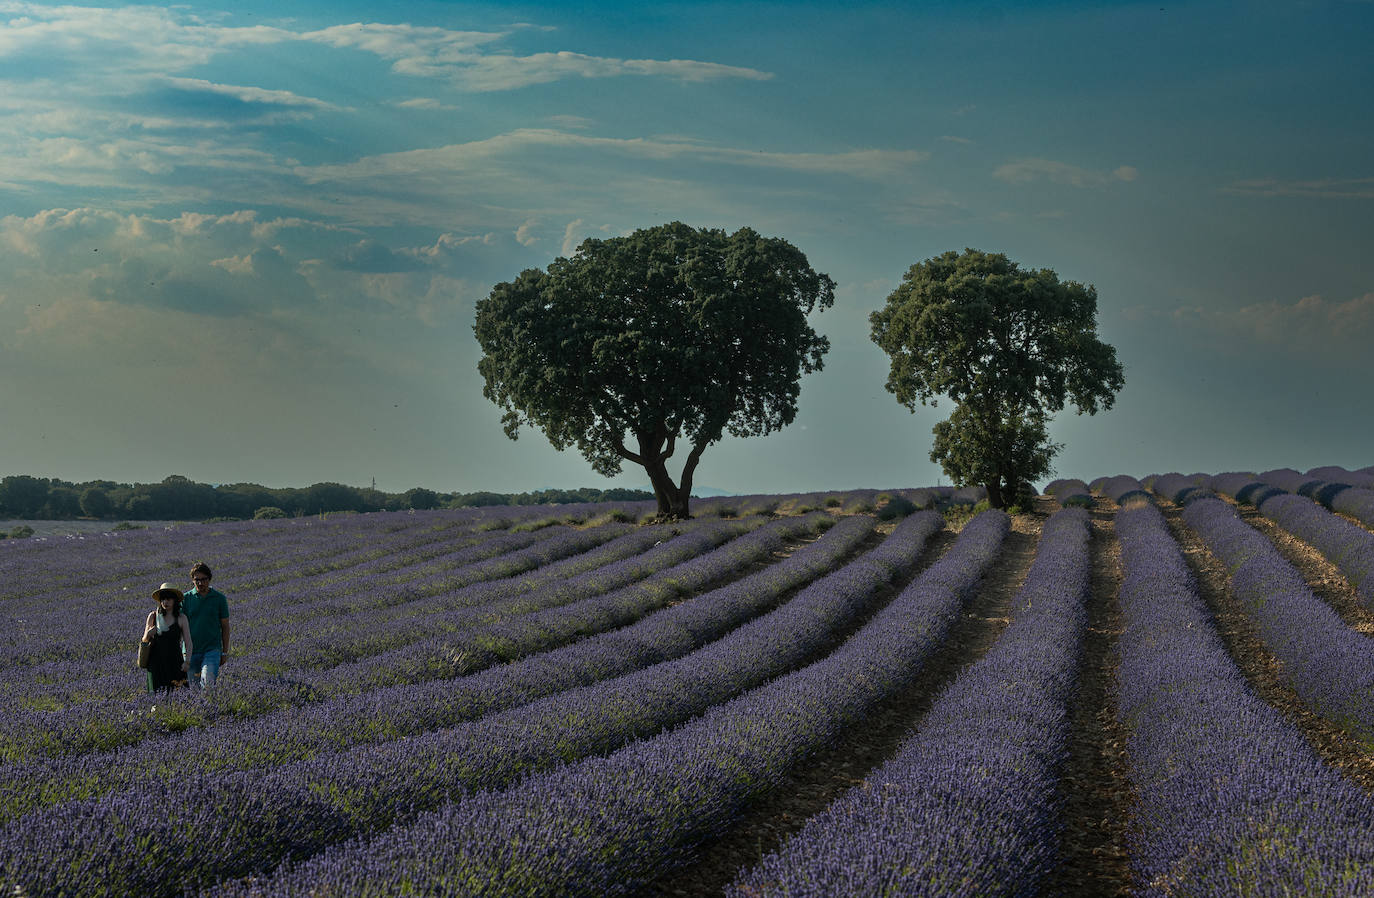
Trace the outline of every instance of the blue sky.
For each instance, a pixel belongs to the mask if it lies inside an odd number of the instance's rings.
[[[908,413],[884,389],[886,358],[868,339],[868,320],[913,263],[965,246],[995,252],[1097,287],[1100,335],[1117,348],[1128,382],[1111,412],[1055,419],[1059,477],[1374,464],[1374,61],[1374,4],[1366,2],[1122,3],[562,3],[320,2],[74,6],[0,1],[0,473],[149,482],[176,473],[201,481],[294,486],[329,480],[384,489],[514,490],[646,482],[634,468],[607,482],[575,452],[556,453],[537,430],[507,441],[477,373],[472,309],[493,285],[569,252],[581,241],[673,221],[785,237],[838,282],[836,305],[813,319],[833,344],[824,371],[804,379],[798,421],[771,437],[725,441],[706,451],[696,483],[735,493],[932,485],[942,474],[928,459],[932,428],[949,405]]]

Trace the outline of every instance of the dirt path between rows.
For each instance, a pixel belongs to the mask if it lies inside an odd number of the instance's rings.
[[[1003,549],[966,607],[964,616],[914,682],[845,740],[815,755],[805,767],[794,770],[785,783],[753,806],[734,828],[701,851],[695,864],[668,875],[639,893],[646,898],[675,898],[719,895],[739,872],[773,850],[788,836],[891,757],[912,731],[938,694],[962,669],[982,656],[1007,624],[1011,602],[1031,564],[1045,514],[1016,515]],[[953,540],[949,531],[941,532],[941,553]]]
[[[1099,497],[1091,511],[1092,593],[1088,608],[1088,627],[1084,640],[1079,692],[1073,707],[1073,734],[1064,774],[1065,798],[1062,862],[1042,886],[1041,894],[1058,898],[1123,898],[1131,893],[1131,871],[1127,837],[1134,795],[1127,776],[1126,731],[1117,719],[1116,688],[1118,662],[1115,648],[1122,628],[1119,601],[1122,573],[1119,544],[1115,535],[1115,503]]]
[[[1374,792],[1374,760],[1350,734],[1308,709],[1286,681],[1281,663],[1267,649],[1241,603],[1230,591],[1228,569],[1182,520],[1180,507],[1159,499],[1158,504],[1196,579],[1200,595],[1211,610],[1225,645],[1252,688],[1266,702],[1277,709],[1302,732],[1319,756],[1367,790]],[[1319,564],[1320,556],[1302,543],[1305,552],[1289,544],[1285,556],[1298,561],[1297,568],[1319,595],[1331,596],[1332,583],[1322,584],[1331,572]]]
[[[1366,635],[1374,635],[1374,614],[1362,602],[1356,590],[1347,578],[1315,548],[1289,533],[1254,507],[1232,503],[1243,519],[1269,538],[1282,555],[1301,573],[1315,594],[1333,608],[1350,627]]]

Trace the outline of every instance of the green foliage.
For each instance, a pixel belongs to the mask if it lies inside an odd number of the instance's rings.
[[[958,405],[948,419],[935,425],[931,460],[941,463],[946,473],[958,484],[988,484],[989,498],[993,498],[992,484],[998,484],[1003,502],[993,501],[994,507],[1001,507],[1025,498],[1026,480],[1042,477],[1049,472],[1051,459],[1061,446],[1049,441],[1044,414],[1032,412],[1021,418],[984,418],[974,406]]]
[[[26,475],[13,475],[0,478],[0,512],[8,516],[27,518],[36,517],[41,511],[47,500],[50,482],[47,478],[38,478]]]
[[[440,501],[438,494],[431,490],[420,487],[416,487],[407,491],[403,496],[407,508],[418,510],[429,510],[439,507]]]
[[[586,528],[592,528],[611,523],[635,523],[636,516],[622,509],[617,509],[602,513],[588,517],[582,525]]]
[[[170,701],[152,707],[151,712],[163,729],[170,733],[176,733],[195,727],[203,726],[206,722],[203,710],[198,708],[175,701]]]
[[[940,511],[950,529],[956,531],[960,529],[974,517],[992,507],[988,500],[984,499],[972,504],[966,503],[953,503],[943,506]]]
[[[879,507],[877,514],[878,520],[889,521],[906,517],[918,510],[915,504],[910,500],[902,496],[888,496],[886,502]]]
[[[994,507],[1003,508],[1015,501],[1022,484],[1046,476],[1059,446],[1048,441],[1048,417],[1071,402],[1080,414],[1111,407],[1125,380],[1113,348],[1096,338],[1097,295],[1093,287],[1059,279],[1051,269],[1024,270],[1003,255],[970,250],[951,252],[912,266],[883,308],[870,316],[872,340],[891,357],[887,389],[912,411],[945,395],[956,403],[953,415],[936,426],[932,457],[958,485],[983,484]]]
[[[33,536],[35,531],[31,526],[25,525],[17,525],[8,532],[8,538],[27,538]]]
[[[563,519],[556,517],[545,517],[534,520],[521,522],[509,528],[510,532],[516,533],[521,532],[533,532],[563,523]]]
[[[46,519],[70,519],[82,515],[81,494],[70,486],[55,483],[50,486],[46,501],[40,511],[40,515]]]
[[[276,519],[285,518],[289,515],[282,509],[274,506],[266,506],[256,509],[253,515],[253,520]]]
[[[84,490],[80,495],[80,506],[83,514],[99,519],[104,518],[111,514],[113,510],[113,505],[107,492],[99,487],[93,486]]]
[[[134,524],[129,522],[122,522],[111,528],[114,531],[127,531],[147,529],[145,525]]]
[[[485,381],[484,395],[502,409],[506,435],[515,440],[522,425],[537,428],[560,450],[575,446],[599,473],[612,477],[626,460],[645,467],[662,514],[686,517],[693,473],[705,448],[728,433],[745,438],[776,431],[795,419],[801,375],[819,370],[829,343],[806,322],[808,313],[833,304],[834,281],[812,269],[803,254],[783,239],[763,237],[747,227],[732,234],[674,222],[613,239],[584,241],[572,258],[556,258],[546,270],[526,269],[513,282],[500,283],[478,304],[474,331],[484,354],[477,365]],[[674,484],[665,467],[680,438],[690,446],[678,484]]]

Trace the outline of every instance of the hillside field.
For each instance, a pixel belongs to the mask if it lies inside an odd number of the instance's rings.
[[[1374,895],[1374,468],[1056,480],[1030,507],[1011,515],[965,504],[946,487],[696,499],[691,521],[655,522],[651,502],[331,515],[0,540],[0,890],[16,896],[491,896],[1210,895]],[[232,648],[215,688],[149,695],[134,653],[159,583],[186,584],[192,563],[206,561],[231,604]]]

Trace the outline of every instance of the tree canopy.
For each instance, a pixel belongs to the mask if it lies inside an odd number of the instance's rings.
[[[511,282],[497,284],[477,306],[475,333],[484,353],[478,367],[485,380],[484,395],[502,408],[505,432],[514,440],[523,424],[541,429],[557,450],[576,446],[597,472],[612,477],[626,460],[644,467],[663,515],[687,517],[693,474],[706,447],[727,434],[744,437],[773,432],[794,421],[802,374],[820,370],[829,342],[810,327],[807,315],[833,304],[834,281],[812,269],[804,255],[790,243],[743,228],[731,234],[674,222],[621,237],[585,240],[571,258],[556,258],[546,270],[528,269]],[[689,446],[678,484],[674,484],[665,465],[681,441]]]
[[[931,460],[939,463],[957,485],[984,484],[994,507],[1007,507],[1031,480],[1050,474],[1052,459],[1060,447],[1048,441],[1048,417],[1071,402],[1079,413],[1093,414],[1111,406],[1125,379],[1114,349],[1096,335],[1097,293],[1092,286],[1060,279],[1052,269],[1023,269],[1004,255],[968,249],[961,253],[951,251],[912,266],[882,309],[871,314],[872,338],[892,359],[886,388],[914,412],[918,405],[935,405],[941,395],[957,404],[953,415],[936,426]]]

